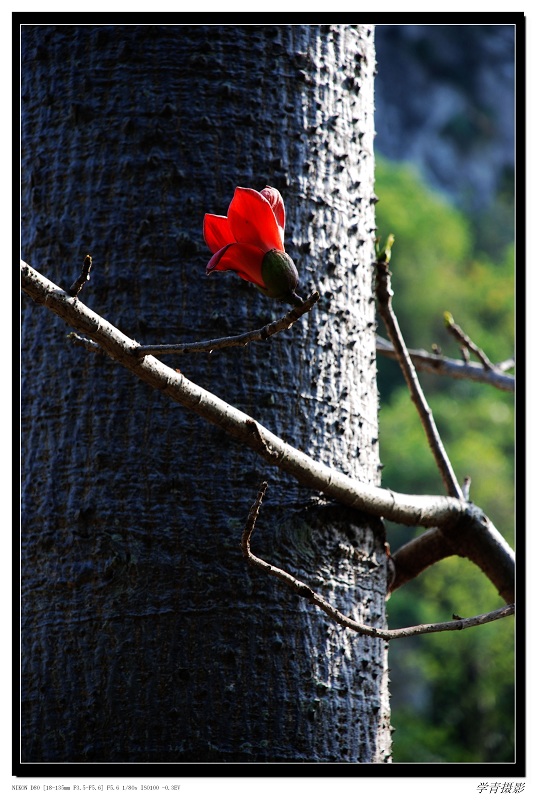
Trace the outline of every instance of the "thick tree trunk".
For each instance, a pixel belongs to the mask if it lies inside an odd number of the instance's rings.
[[[262,478],[271,484],[253,540],[253,551],[305,580],[356,619],[383,628],[386,569],[382,524],[317,498],[207,423],[165,399],[105,358],[68,344],[64,323],[25,299],[23,305],[23,762],[283,761],[380,762],[389,760],[390,738],[385,644],[344,631],[282,585],[245,565],[239,537]],[[310,315],[268,342],[195,356],[167,357],[165,361],[320,461],[375,484],[379,476],[371,263],[373,259],[373,36],[369,26],[134,26],[23,26],[23,259],[66,289],[74,280],[87,252],[93,256],[92,280],[83,288],[83,302],[143,344],[201,340],[256,328],[287,311],[230,272],[204,276],[209,254],[201,236],[204,212],[226,214],[235,186],[277,186],[287,202],[286,249],[299,267],[301,294],[317,287],[322,300]]]

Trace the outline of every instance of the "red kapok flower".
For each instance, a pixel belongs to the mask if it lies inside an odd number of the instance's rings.
[[[298,282],[298,275],[295,265],[284,249],[284,235],[285,213],[283,200],[278,190],[268,186],[260,192],[247,188],[237,187],[226,217],[212,214],[205,214],[203,232],[206,243],[213,254],[206,268],[207,274],[216,271],[234,271],[243,279],[253,283],[261,292],[270,297],[287,301],[295,305],[303,301],[294,293]]]

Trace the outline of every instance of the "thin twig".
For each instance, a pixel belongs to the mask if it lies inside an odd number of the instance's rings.
[[[83,287],[86,282],[90,280],[90,272],[92,265],[92,257],[88,254],[85,258],[83,265],[82,270],[79,276],[69,289],[68,292],[71,296],[76,297],[79,293]]]
[[[462,353],[464,348],[475,354],[486,370],[494,370],[495,366],[482,350],[466,335],[459,325],[455,324],[453,316],[449,312],[445,312],[444,317],[446,328],[462,345]]]
[[[417,409],[431,449],[443,481],[449,495],[462,500],[463,495],[441,440],[430,408],[427,403],[401,333],[398,322],[393,310],[391,300],[393,293],[391,286],[390,273],[387,263],[378,261],[376,265],[376,290],[379,310],[396,353],[412,399]]]
[[[512,615],[516,611],[513,603],[491,612],[468,618],[464,618],[454,615],[452,620],[447,622],[431,623],[391,630],[377,628],[361,624],[343,614],[307,585],[290,574],[254,555],[251,551],[251,538],[267,488],[267,482],[262,482],[256,499],[251,507],[241,539],[241,547],[243,555],[251,565],[277,578],[291,587],[297,594],[318,607],[338,624],[360,634],[387,641],[432,633],[459,630],[484,624]]]
[[[256,499],[251,507],[241,539],[241,544],[242,552],[245,558],[250,559],[252,556],[250,549],[250,540],[259,514],[260,508],[268,487],[268,483],[264,480],[260,486]]]
[[[310,311],[319,299],[319,294],[316,290],[300,305],[288,312],[284,317],[267,324],[260,329],[233,336],[220,338],[207,341],[181,344],[147,345],[135,347],[135,354],[139,357],[150,355],[182,354],[204,352],[211,352],[217,349],[234,346],[244,346],[253,341],[263,341],[281,331],[289,329],[301,316]]]
[[[466,379],[491,385],[503,391],[513,392],[515,388],[515,377],[506,374],[506,370],[512,368],[515,364],[514,360],[510,359],[494,366],[492,370],[485,368],[479,363],[449,358],[436,353],[430,353],[424,350],[408,349],[408,353],[414,365],[417,370],[440,375],[455,379]],[[397,359],[397,355],[392,344],[381,336],[376,336],[376,349],[379,354],[389,358]]]

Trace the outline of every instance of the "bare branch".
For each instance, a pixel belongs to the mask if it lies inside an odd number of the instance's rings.
[[[515,604],[510,604],[497,610],[466,619],[453,614],[453,620],[446,622],[423,624],[399,629],[387,630],[364,625],[344,615],[306,584],[285,571],[265,561],[252,553],[251,548],[251,539],[259,513],[267,488],[267,483],[263,481],[256,499],[251,507],[241,539],[241,546],[243,555],[251,565],[277,578],[292,588],[297,594],[318,607],[338,624],[359,634],[390,641],[396,639],[447,631],[460,630],[498,620],[515,613]]]
[[[268,324],[257,330],[233,336],[215,339],[203,342],[179,344],[149,345],[138,346],[135,353],[140,357],[147,355],[185,354],[189,353],[208,352],[218,349],[234,346],[244,346],[253,341],[263,341],[281,331],[289,329],[301,316],[310,311],[319,299],[319,293],[315,291],[300,305],[295,307],[282,318]]]
[[[494,370],[494,365],[486,355],[464,332],[454,321],[451,313],[445,312],[444,317],[446,328],[462,345],[462,347],[474,353],[481,362],[485,370]]]
[[[462,519],[465,511],[464,504],[453,498],[417,495],[404,495],[366,483],[362,483],[315,461],[304,453],[292,447],[250,417],[151,356],[140,359],[135,355],[138,344],[79,301],[72,298],[65,292],[28,265],[22,264],[22,288],[34,300],[55,312],[69,325],[99,344],[106,353],[147,383],[227,432],[260,454],[268,463],[277,464],[311,489],[322,491],[344,504],[409,525],[440,525]]]
[[[86,255],[83,265],[82,270],[79,276],[76,280],[71,286],[69,290],[69,294],[74,297],[78,295],[81,290],[86,282],[90,280],[90,272],[92,265],[92,258],[90,255]]]
[[[489,384],[502,391],[513,392],[515,388],[515,378],[504,371],[513,367],[515,362],[511,359],[496,365],[491,369],[486,369],[480,364],[457,359],[448,358],[437,354],[429,353],[423,350],[408,349],[408,353],[416,369],[427,373],[443,375],[455,379],[467,379],[477,382]],[[387,358],[397,359],[397,355],[392,344],[382,337],[376,336],[376,351]]]
[[[453,545],[440,529],[434,528],[425,532],[401,546],[391,557],[391,562],[394,569],[394,577],[389,588],[390,594],[414,578],[435,563],[450,556],[456,555],[456,551]]]
[[[316,461],[306,454],[288,444],[250,417],[151,356],[140,359],[134,354],[138,344],[80,302],[70,296],[23,261],[21,265],[22,288],[34,301],[47,307],[63,319],[67,324],[93,340],[111,357],[146,383],[220,428],[256,452],[267,462],[294,476],[303,485],[326,494],[343,505],[410,526],[440,527],[452,540],[457,553],[471,558],[486,574],[508,603],[514,597],[514,552],[480,509],[465,501],[450,497],[401,494],[356,480]]]
[[[396,353],[412,399],[417,409],[433,454],[444,484],[450,496],[463,500],[463,495],[441,440],[430,408],[419,383],[415,369],[411,361],[392,307],[391,299],[393,294],[390,278],[391,274],[388,268],[388,264],[379,260],[376,264],[376,292],[379,310]]]

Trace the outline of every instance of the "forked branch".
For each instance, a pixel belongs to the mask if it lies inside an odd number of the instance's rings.
[[[494,370],[494,365],[482,349],[475,344],[465,333],[460,326],[455,323],[452,314],[449,312],[445,312],[444,319],[447,330],[460,342],[462,347],[476,355],[485,370],[490,372]]]
[[[515,391],[515,379],[513,375],[509,375],[506,371],[514,366],[514,362],[510,359],[504,363],[493,365],[492,369],[484,367],[481,363],[450,358],[436,353],[430,353],[422,349],[417,350],[408,348],[408,353],[415,368],[420,371],[455,379],[464,379],[491,385],[502,391],[511,392]],[[380,336],[376,336],[376,352],[388,358],[399,360],[392,343]]]
[[[491,612],[468,618],[464,618],[454,615],[452,621],[436,623],[427,623],[411,627],[389,630],[372,627],[359,623],[343,614],[307,585],[287,572],[265,561],[252,553],[251,548],[251,539],[259,513],[267,488],[267,483],[263,481],[256,498],[250,510],[242,536],[241,543],[242,552],[249,564],[277,578],[289,586],[300,596],[318,607],[338,624],[359,634],[382,639],[386,641],[433,633],[465,629],[502,619],[515,613],[515,604],[510,604]]]

